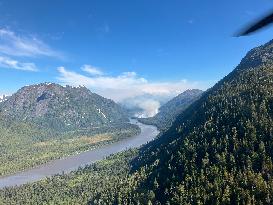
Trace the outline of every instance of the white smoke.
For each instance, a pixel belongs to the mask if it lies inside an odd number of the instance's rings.
[[[141,118],[152,117],[157,114],[160,106],[160,102],[156,101],[157,100],[148,99],[146,100],[141,102],[137,102],[136,106],[140,108],[141,109],[143,110],[140,112],[138,112],[134,115],[137,117]]]
[[[148,117],[152,117],[158,113],[159,111],[160,106],[167,102],[168,101],[175,96],[161,96],[145,95],[141,95],[143,96],[138,96],[133,98],[129,98],[125,100],[120,103],[123,107],[127,108],[134,117],[144,118]]]

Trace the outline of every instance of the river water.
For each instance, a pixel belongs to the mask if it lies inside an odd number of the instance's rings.
[[[118,152],[123,151],[129,148],[134,148],[139,147],[144,144],[154,139],[159,133],[158,129],[154,126],[142,124],[136,120],[131,119],[131,123],[139,126],[141,130],[140,134],[125,139],[102,147],[75,155],[60,159],[55,160],[34,168],[7,176],[1,177],[0,180],[0,188],[8,187],[18,185],[18,186],[24,184],[33,182],[38,181],[46,177],[49,177],[58,174],[63,173],[67,173],[76,170],[80,167],[94,163],[96,161],[101,160],[110,155]]]

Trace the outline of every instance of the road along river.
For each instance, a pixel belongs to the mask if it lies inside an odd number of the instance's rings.
[[[158,129],[155,126],[143,124],[134,119],[131,119],[131,123],[139,126],[141,130],[141,133],[135,136],[127,138],[117,142],[92,150],[88,151],[75,155],[60,159],[55,160],[34,168],[7,176],[0,177],[0,188],[8,187],[18,185],[18,186],[24,184],[32,182],[38,181],[46,177],[49,177],[63,172],[66,173],[76,170],[80,167],[94,163],[96,161],[101,160],[110,155],[130,148],[134,148],[139,147],[143,144],[154,139],[159,133]]]

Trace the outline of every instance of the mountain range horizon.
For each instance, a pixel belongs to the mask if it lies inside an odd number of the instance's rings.
[[[162,105],[166,103],[174,97],[176,97],[181,94],[180,93],[175,96],[171,97],[172,96],[164,97],[157,97],[149,95],[144,95],[134,98],[124,100],[126,101],[119,102],[120,105],[125,107],[128,111],[132,113],[132,116],[142,118],[152,117],[158,113],[159,109]],[[43,82],[39,83],[30,85],[26,85],[21,88],[17,89],[19,90],[25,87],[38,87],[42,85],[47,85],[47,86],[51,85],[55,85],[64,87],[79,88],[85,88],[91,91],[92,90],[88,89],[85,85],[72,86],[74,85],[62,85],[57,83],[51,82]],[[5,100],[9,97],[13,95],[13,94],[6,95],[4,94],[0,96],[0,101],[4,101]],[[183,93],[188,93],[186,92],[197,90],[195,89],[186,89],[186,90],[182,92]],[[107,96],[103,96],[106,97],[107,99]]]

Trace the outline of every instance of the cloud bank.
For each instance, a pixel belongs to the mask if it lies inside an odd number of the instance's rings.
[[[96,70],[83,69],[84,68],[95,68],[89,65],[85,65],[82,69],[85,73],[74,72],[69,70],[64,67],[58,67],[59,76],[57,78],[62,84],[66,85],[66,84],[74,86],[83,85],[90,89],[91,91],[99,94],[107,98],[113,99],[115,101],[119,103],[130,104],[142,109],[144,113],[139,113],[139,116],[145,117],[149,117],[155,115],[158,111],[161,102],[157,99],[169,99],[175,96],[188,89],[198,88],[203,89],[207,87],[202,85],[202,84],[198,82],[193,82],[186,80],[182,80],[174,82],[151,82],[144,78],[139,76],[134,72],[124,72],[119,75],[115,76],[110,76],[105,74],[100,70],[99,75],[96,75]]]

